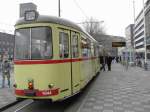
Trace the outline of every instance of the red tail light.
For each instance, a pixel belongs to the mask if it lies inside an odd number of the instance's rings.
[[[33,82],[28,82],[28,89],[34,89]]]

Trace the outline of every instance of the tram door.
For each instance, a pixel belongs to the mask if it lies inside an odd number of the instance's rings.
[[[61,62],[57,68],[60,75],[59,76],[61,89],[60,91],[63,97],[64,96],[68,96],[72,94],[72,90],[71,83],[72,85],[71,81],[72,83],[71,78],[72,80],[71,73],[71,60],[70,62],[71,55],[69,47],[70,45],[70,31],[68,30],[63,29],[59,29],[58,35],[59,39],[58,37],[59,43],[59,56],[61,61],[62,59],[62,64]]]
[[[72,88],[72,92],[75,93],[79,91],[80,89],[80,67],[79,52],[79,41],[80,37],[79,39],[79,33],[71,31],[71,47],[70,45],[71,49],[71,59],[72,57],[71,67],[72,81],[72,86],[71,84]]]

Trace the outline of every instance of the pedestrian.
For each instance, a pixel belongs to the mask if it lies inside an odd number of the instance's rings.
[[[10,64],[8,60],[4,60],[2,64],[2,88],[6,87],[5,86],[5,78],[7,78],[9,88],[10,86],[10,68],[11,70]]]
[[[119,58],[120,64],[122,62],[121,55]]]
[[[119,60],[119,57],[117,55],[116,57],[116,61],[118,64]]]
[[[108,71],[111,71],[111,67],[112,57],[111,56],[107,56],[106,61],[107,61]]]
[[[105,57],[104,56],[100,56],[100,62],[101,66],[100,70],[106,71],[105,70]]]
[[[129,59],[127,57],[125,65],[126,70],[128,70],[129,63]]]

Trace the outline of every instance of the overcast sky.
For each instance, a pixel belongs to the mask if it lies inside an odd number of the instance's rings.
[[[64,18],[68,19],[76,23],[79,23],[84,21],[88,18],[94,18],[98,20],[99,21],[104,21],[103,25],[105,25],[107,34],[112,35],[121,36],[125,36],[125,28],[130,24],[134,22],[133,19],[133,0],[61,0],[61,17]],[[1,0],[0,9],[0,30],[3,29],[12,30],[13,26],[18,18],[19,18],[19,4],[21,3],[32,2],[36,4],[38,8],[38,10],[40,14],[58,16],[58,0]],[[143,0],[135,0],[135,15],[137,15],[142,8],[143,6]]]

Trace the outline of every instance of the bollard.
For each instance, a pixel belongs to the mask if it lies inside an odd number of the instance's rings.
[[[144,68],[147,72],[148,67],[147,69],[148,65],[145,61],[144,63]]]

